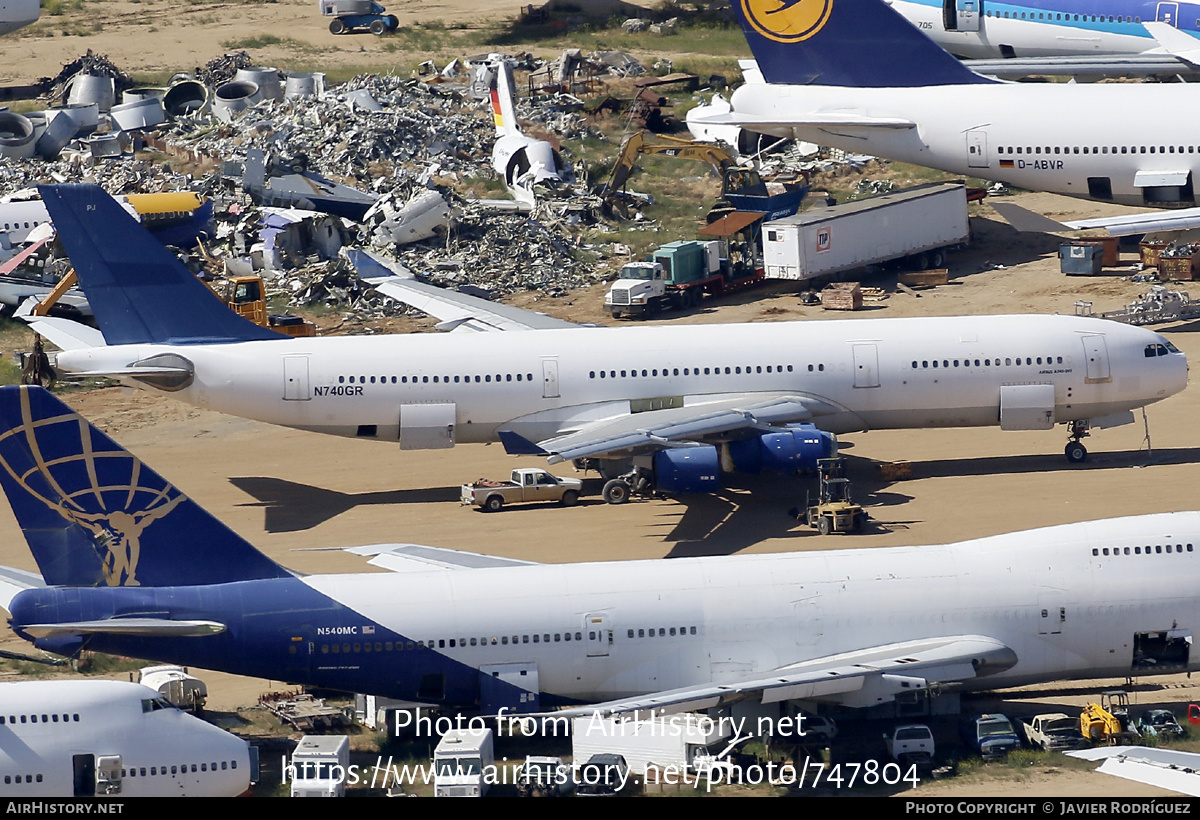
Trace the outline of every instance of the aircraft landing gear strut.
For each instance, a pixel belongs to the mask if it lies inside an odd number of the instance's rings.
[[[1088,420],[1074,420],[1069,425],[1069,431],[1070,439],[1065,448],[1065,456],[1070,463],[1083,463],[1087,458],[1087,451],[1081,440],[1090,435]]]

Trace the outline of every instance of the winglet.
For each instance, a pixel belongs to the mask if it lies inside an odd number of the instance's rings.
[[[497,433],[508,455],[534,455],[549,456],[549,452],[522,436],[512,431],[501,430]]]
[[[46,582],[56,586],[161,586],[211,584],[291,575],[51,394],[39,387],[0,386],[0,483]]]
[[[977,75],[880,0],[730,0],[763,76],[768,83],[876,88],[915,87],[992,83],[996,81]]]
[[[98,185],[44,185],[38,189],[75,270],[106,341],[111,345],[145,343],[191,344],[288,338],[248,321],[227,308],[217,297]]]

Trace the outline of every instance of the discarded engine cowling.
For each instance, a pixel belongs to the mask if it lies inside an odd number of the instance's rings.
[[[229,123],[242,111],[257,104],[262,98],[259,86],[253,82],[245,81],[232,81],[217,88],[212,107],[213,113],[216,117],[224,122]]]
[[[168,116],[177,117],[204,111],[210,104],[210,92],[207,86],[200,82],[192,79],[185,79],[173,84],[168,90],[163,98],[163,107]]]
[[[35,131],[33,122],[27,116],[4,110],[0,115],[0,156],[15,158],[25,158],[33,155],[35,147]]]

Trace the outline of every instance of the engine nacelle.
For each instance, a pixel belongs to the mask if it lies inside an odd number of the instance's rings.
[[[653,455],[655,490],[666,493],[709,493],[719,490],[719,459],[716,447],[708,445],[660,450]]]
[[[764,470],[787,474],[803,470],[817,470],[817,460],[837,455],[836,437],[832,434],[819,430],[813,424],[797,424],[780,431],[732,442],[726,445],[730,463],[724,465],[728,471],[754,475]]]

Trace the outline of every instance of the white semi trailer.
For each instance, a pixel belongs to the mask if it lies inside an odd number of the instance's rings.
[[[966,243],[969,237],[965,185],[952,183],[924,185],[838,205],[818,208],[766,223],[763,228],[763,257],[766,278],[802,280],[907,258],[918,269],[944,267],[946,249]]]

